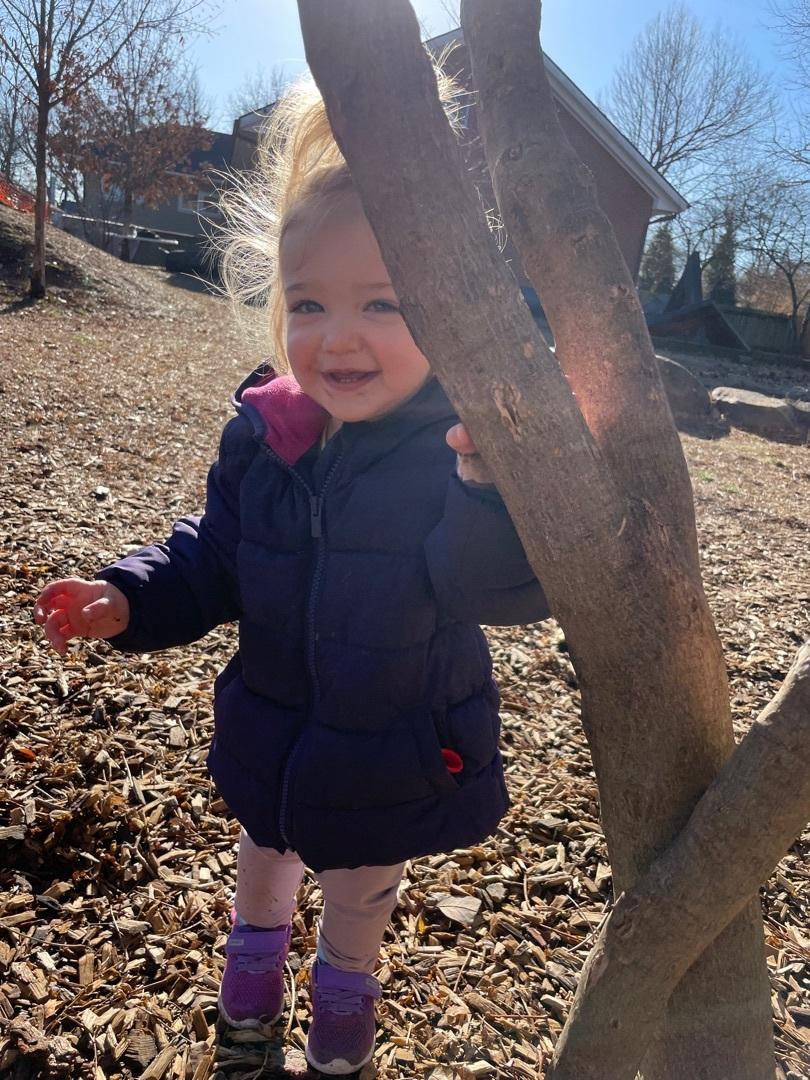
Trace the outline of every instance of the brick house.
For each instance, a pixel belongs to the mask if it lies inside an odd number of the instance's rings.
[[[650,220],[664,215],[674,215],[686,210],[688,203],[646,160],[636,148],[582,92],[545,53],[545,66],[564,132],[581,159],[593,172],[600,205],[612,224],[627,265],[635,280],[638,274]],[[235,170],[251,167],[259,130],[263,119],[272,109],[272,105],[239,118],[234,122],[231,165]],[[469,88],[471,84],[468,55],[461,30],[454,30],[426,42],[426,47],[437,57],[450,52],[444,64],[446,70]],[[515,249],[507,242],[504,253],[532,304],[532,294]],[[464,109],[463,123],[471,145],[477,133],[476,111],[474,103]]]

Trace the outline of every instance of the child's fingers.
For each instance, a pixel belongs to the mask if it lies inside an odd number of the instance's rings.
[[[43,602],[41,596],[38,600],[35,607],[34,618],[37,623],[42,625],[54,611],[65,609],[70,602],[70,597],[63,593],[58,593]]]
[[[48,616],[43,627],[46,637],[56,651],[61,655],[65,655],[67,648],[67,640],[74,635],[74,631],[63,609],[57,609]]]
[[[50,612],[59,607],[64,607],[69,604],[78,587],[85,585],[83,581],[76,579],[62,579],[50,583],[42,589],[35,603],[34,616],[35,622],[42,625]]]
[[[457,453],[463,455],[471,455],[479,453],[473,441],[470,437],[465,426],[460,423],[447,430],[446,440],[449,446]]]
[[[489,469],[479,455],[461,455],[457,458],[456,473],[463,482],[489,486],[494,486],[494,479]]]
[[[40,593],[35,603],[34,614],[34,619],[38,624],[42,625],[47,618],[49,613],[57,607],[63,606],[65,599],[64,594],[58,589],[53,586],[49,586]]]
[[[49,607],[53,597],[62,591],[62,582],[53,582],[43,588],[37,598],[35,605],[35,614],[39,615]]]

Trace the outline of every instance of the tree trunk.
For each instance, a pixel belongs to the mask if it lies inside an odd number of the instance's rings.
[[[121,215],[122,236],[120,256],[123,261],[130,261],[131,255],[131,248],[129,234],[129,230],[132,223],[134,200],[131,188],[128,183],[124,196]]]
[[[634,1076],[645,1046],[663,1019],[669,995],[690,965],[742,907],[800,831],[810,815],[810,645],[802,647],[776,698],[766,707],[697,806],[685,829],[635,886],[619,898],[585,966],[569,1019],[556,1047],[554,1061],[547,1080],[611,1080]]]
[[[810,301],[808,305],[805,310],[801,330],[799,336],[799,347],[801,356],[810,360]]]
[[[672,624],[684,604],[676,597],[670,611],[618,628],[618,653],[595,639],[583,620],[566,630],[583,690],[583,714],[593,756],[616,891],[627,889],[654,854],[670,841],[733,744],[724,660],[700,582],[691,488],[679,441],[670,417],[643,313],[609,223],[597,204],[592,176],[575,155],[560,127],[539,51],[539,3],[529,0],[494,6],[487,0],[462,0],[462,20],[479,98],[479,127],[501,214],[544,309],[556,341],[556,354],[592,432],[630,499],[640,499],[665,523],[670,542],[680,548],[681,568],[694,585],[692,618],[681,627]],[[689,973],[672,997],[664,1025],[645,1059],[644,1077],[729,1077],[729,1062],[740,1059],[734,1077],[773,1076],[770,997],[763,952],[761,919],[753,904]],[[662,566],[647,558],[636,568],[650,595],[664,596]],[[629,665],[643,684],[624,707],[615,676],[625,677]],[[656,647],[682,659],[668,671],[646,672],[643,657],[655,665]],[[636,630],[655,634],[655,645],[639,642]],[[637,779],[629,799],[627,772]]]
[[[16,83],[11,92],[11,114],[9,120],[9,134],[1,171],[13,182],[15,178],[13,174],[13,163],[16,152],[17,134],[17,124],[19,93]]]
[[[46,294],[46,222],[48,206],[47,179],[47,135],[50,107],[47,91],[41,89],[38,102],[35,153],[36,190],[34,224],[34,239],[32,268],[29,294],[33,300],[43,299]]]
[[[803,322],[800,313],[800,301],[798,296],[796,276],[795,272],[786,273],[791,296],[791,321],[794,334],[797,342],[801,342],[803,330]]]
[[[317,0],[298,0],[308,60],[326,100],[332,127],[350,165],[412,331],[487,459],[569,644],[582,689],[583,720],[594,758],[617,888],[628,889],[676,835],[734,747],[723,658],[701,585],[689,481],[646,334],[638,329],[637,301],[625,268],[616,266],[600,219],[583,187],[559,163],[561,149],[527,139],[509,140],[502,155],[519,167],[532,160],[552,192],[566,190],[567,201],[525,189],[516,210],[525,221],[539,216],[551,247],[561,248],[553,272],[567,275],[555,317],[565,372],[544,344],[491,237],[439,103],[415,19],[405,0],[333,0],[326,20]],[[753,902],[688,973],[691,985],[673,999],[662,1034],[645,1061],[645,1078],[772,1080],[774,1071],[768,982],[764,963],[761,919]],[[500,76],[518,95],[535,93],[536,78],[521,70]],[[516,2],[496,6],[499,20],[535,6]],[[605,322],[584,318],[588,306],[597,305]],[[523,34],[536,52],[537,30]]]

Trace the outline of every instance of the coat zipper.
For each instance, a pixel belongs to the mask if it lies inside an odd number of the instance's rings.
[[[317,596],[325,562],[326,546],[323,530],[322,510],[326,491],[343,457],[345,448],[341,449],[325,477],[319,493],[315,493],[300,474],[265,443],[264,448],[271,457],[285,468],[305,490],[309,499],[311,536],[317,543],[316,565],[312,577],[307,608],[307,660],[311,686],[310,715],[319,701],[319,689],[315,657],[316,640],[315,631],[315,613],[317,605]],[[293,848],[287,831],[289,792],[294,763],[303,741],[305,732],[301,731],[288,755],[283,774],[278,824],[281,837],[287,847]]]

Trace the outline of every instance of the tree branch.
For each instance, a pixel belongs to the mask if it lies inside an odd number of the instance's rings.
[[[33,45],[33,40],[36,31],[30,39],[17,21],[16,9],[9,7],[8,20],[17,31],[19,39],[16,43],[0,28],[0,42],[6,50],[12,66],[21,70],[30,81],[35,91],[37,86],[36,73],[37,55]],[[21,55],[23,50],[27,53],[31,61],[31,68],[26,67]],[[14,10],[14,14],[9,13]]]
[[[498,204],[527,273],[539,295],[555,339],[557,357],[586,420],[622,492],[645,503],[678,546],[696,578],[699,574],[694,511],[687,469],[636,290],[609,223],[597,202],[593,177],[562,134],[540,51],[540,6],[537,0],[518,0],[499,6],[488,0],[462,0],[462,26],[471,57],[474,83],[479,96],[479,125]]]
[[[760,715],[696,807],[684,830],[630,891],[621,895],[586,963],[566,1027],[558,1042],[549,1080],[633,1080],[649,1042],[664,1016],[669,996],[686,971],[754,895],[810,818],[810,643],[802,647],[776,696]]]

